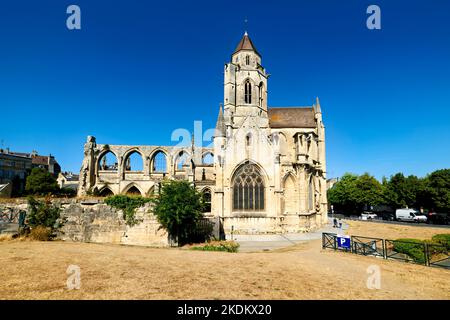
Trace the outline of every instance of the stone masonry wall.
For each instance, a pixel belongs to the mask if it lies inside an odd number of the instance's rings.
[[[121,210],[117,210],[97,200],[84,201],[80,200],[68,200],[66,201],[56,200],[55,204],[61,206],[61,218],[66,221],[58,234],[59,240],[70,241],[120,244],[150,246],[161,247],[169,246],[168,237],[166,231],[161,228],[155,216],[150,212],[147,205],[136,210],[136,217],[142,220],[142,222],[132,227],[127,226],[122,216],[123,214]],[[3,206],[11,208],[18,207],[26,210],[26,204],[11,203]]]
[[[149,206],[140,207],[136,211],[136,217],[143,220],[142,222],[132,227],[127,226],[122,217],[122,211],[113,208],[103,203],[92,204],[80,203],[71,203],[63,206],[61,217],[66,220],[58,238],[65,240],[87,242],[120,244],[154,246],[168,246],[168,239],[167,234],[164,230],[160,229],[160,225],[157,221],[155,216],[149,212]]]

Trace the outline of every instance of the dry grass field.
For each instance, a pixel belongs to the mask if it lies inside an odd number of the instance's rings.
[[[205,252],[180,249],[161,249],[101,244],[22,241],[0,241],[0,299],[450,299],[450,271],[393,261],[322,250],[320,240],[311,241],[272,252],[246,253]],[[423,227],[390,225],[350,221],[349,234],[394,238],[405,237],[428,238],[437,233],[449,233],[450,229],[439,229]],[[81,266],[81,288],[77,290],[67,290],[67,267],[72,264]],[[381,268],[381,289],[367,289],[367,267],[376,264]]]

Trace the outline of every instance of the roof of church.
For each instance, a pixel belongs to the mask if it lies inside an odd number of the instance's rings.
[[[260,55],[250,38],[247,33],[246,31],[244,35],[242,38],[233,53],[234,54],[242,50],[249,50],[253,51],[257,54]]]
[[[269,123],[270,128],[316,128],[315,113],[313,107],[285,107],[277,108],[272,107],[268,109]]]

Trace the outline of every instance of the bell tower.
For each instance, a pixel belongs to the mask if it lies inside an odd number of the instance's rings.
[[[233,127],[238,127],[248,116],[255,117],[255,119],[262,128],[268,127],[267,108],[267,83],[268,75],[261,63],[261,56],[246,31],[236,48],[231,57],[231,61],[225,65],[224,76],[224,113],[227,120],[229,119]]]

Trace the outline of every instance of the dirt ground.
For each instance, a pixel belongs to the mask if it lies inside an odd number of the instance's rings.
[[[360,256],[321,249],[321,240],[315,240],[272,252],[242,253],[205,252],[180,249],[161,249],[102,244],[59,242],[6,241],[0,242],[0,299],[391,299],[450,299],[450,271],[446,270],[369,257]],[[350,221],[348,234],[393,238],[405,237],[428,238],[437,233],[450,233],[450,229],[439,229],[424,227],[390,225]],[[66,284],[68,275],[66,271],[69,265],[78,265],[81,269],[81,289],[68,291]],[[378,265],[381,271],[381,289],[368,289],[366,283],[369,275],[367,269],[370,265]]]
[[[432,239],[431,238],[434,234],[450,233],[450,228],[444,228],[430,227],[424,224],[418,225],[413,224],[409,225],[391,224],[387,223],[346,220],[344,221],[350,226],[346,234],[358,236],[375,237],[393,240],[401,238]]]

